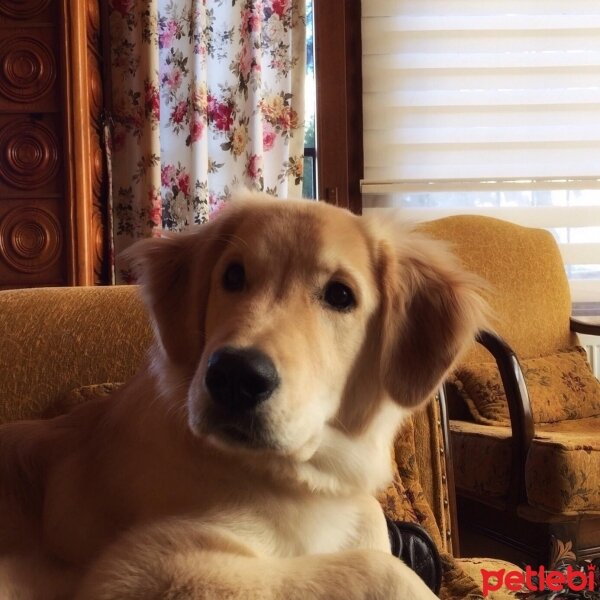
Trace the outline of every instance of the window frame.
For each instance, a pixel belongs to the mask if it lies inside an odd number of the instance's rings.
[[[317,191],[319,199],[350,210],[357,214],[362,214],[362,201],[360,183],[363,176],[362,99],[361,3],[354,0],[313,0],[314,20],[316,98]]]

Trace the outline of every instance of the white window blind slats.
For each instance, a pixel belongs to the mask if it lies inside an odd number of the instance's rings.
[[[363,64],[369,74],[375,70],[392,72],[397,71],[442,70],[458,70],[468,76],[467,70],[493,70],[537,68],[541,69],[575,67],[598,67],[600,63],[600,53],[595,50],[582,50],[570,53],[557,51],[516,51],[512,49],[508,52],[472,52],[424,53],[404,52],[393,56],[376,54],[363,59]],[[497,72],[499,79],[503,73]]]
[[[484,16],[489,15],[495,17],[499,14],[510,15],[529,15],[533,14],[546,15],[561,14],[565,15],[600,14],[597,3],[593,0],[576,0],[570,1],[558,0],[504,0],[500,2],[496,0],[451,0],[451,12],[449,12],[447,0],[363,0],[362,7],[362,17],[392,17],[402,15],[426,16],[450,14],[467,16],[472,15]],[[399,4],[402,4],[402,11],[399,13]]]
[[[461,127],[424,127],[420,129],[412,127],[397,127],[392,130],[382,131],[372,138],[373,145],[395,145],[402,144],[417,145],[421,144],[434,145],[498,144],[511,143],[525,144],[550,142],[595,141],[600,139],[600,121],[598,124],[590,123],[583,125],[545,125],[524,127],[516,125],[499,128],[482,126],[472,127],[466,131]]]
[[[598,109],[594,106],[578,106],[574,112],[569,105],[553,107],[537,114],[533,118],[529,111],[518,107],[507,107],[504,111],[495,110],[496,128],[490,128],[487,110],[480,108],[475,109],[461,107],[451,108],[447,107],[434,111],[408,108],[386,116],[384,107],[364,113],[365,127],[378,130],[383,134],[393,136],[396,131],[409,132],[416,138],[415,133],[419,131],[442,130],[447,132],[454,127],[461,132],[461,138],[468,127],[475,131],[482,129],[493,130],[516,129],[523,131],[527,125],[538,131],[547,128],[560,128],[568,130],[581,131],[597,125],[594,121]],[[596,102],[600,105],[600,93]],[[426,118],[426,122],[419,126],[420,122]]]
[[[488,206],[476,206],[459,211],[463,214],[472,214],[505,219],[523,226],[545,228],[549,229],[579,227],[583,222],[589,227],[600,227],[600,206],[552,206],[518,207],[504,206],[500,207]],[[420,207],[416,208],[406,207],[401,208],[403,218],[415,222],[442,218],[457,214],[456,208],[451,207]],[[378,206],[376,197],[367,198],[366,206],[367,210],[376,208],[380,211],[388,211],[392,214],[398,211],[398,208],[384,207]],[[600,245],[600,238],[597,244]],[[588,263],[587,259],[583,263]]]
[[[496,191],[501,187],[504,192],[523,191],[576,190],[600,190],[600,179],[594,177],[578,179],[562,179],[558,178],[540,179],[526,179],[501,180],[493,179],[485,180],[481,179],[459,180],[452,179],[431,181],[427,179],[404,180],[395,184],[400,192],[406,194],[412,193],[443,192],[485,192]],[[394,183],[393,181],[384,181],[370,185],[371,193],[364,195],[365,204],[369,209],[378,204],[378,198],[385,205],[401,204],[401,200],[396,198],[395,194],[388,194],[390,185]],[[389,197],[383,197],[387,193]],[[596,191],[596,196],[600,196]],[[453,212],[457,212],[455,207]]]
[[[413,16],[409,15],[373,17],[366,22],[363,28],[364,39],[370,44],[384,41],[383,35],[389,32],[400,32],[404,33],[419,32],[441,32],[448,33],[466,31],[472,31],[482,36],[487,32],[492,31],[514,36],[523,31],[546,31],[550,28],[558,32],[567,32],[583,30],[600,26],[600,14],[588,14],[586,21],[582,20],[580,14],[573,15],[565,14],[546,14],[504,14],[488,16],[481,14],[475,16],[469,15],[437,15]],[[406,45],[406,39],[400,41],[391,36],[386,42],[395,45]]]
[[[571,281],[574,301],[600,300],[600,0],[385,0],[362,0],[364,178],[362,185],[365,212],[401,206],[424,207],[403,209],[410,219],[430,219],[458,213],[486,214],[530,226],[550,228],[556,237]]]
[[[483,2],[440,0],[389,2],[381,0],[363,0],[363,78],[365,186],[375,181],[414,178],[542,177],[557,176],[585,177],[599,174],[600,136],[600,114],[600,0],[586,0],[554,2],[490,0]]]
[[[598,302],[598,281],[595,279],[581,279],[577,280],[571,279],[570,282],[571,296],[574,303]]]
[[[445,89],[446,75],[420,77],[420,81],[411,83],[407,74],[399,74],[395,80],[393,73],[379,72],[375,66],[373,71],[363,76],[363,85],[371,87],[377,86],[383,89],[365,93],[363,99],[365,103],[364,109],[368,115],[369,110],[387,108],[389,113],[413,108],[467,107],[471,109],[482,108],[531,106],[535,107],[546,106],[550,108],[557,106],[569,105],[573,107],[589,104],[597,104],[600,98],[600,94],[597,86],[600,69],[587,73],[578,72],[580,81],[562,72],[548,73],[515,73],[513,78],[509,72],[506,77],[511,80],[512,87],[500,88],[491,87],[494,83],[489,81],[492,77],[488,71],[481,71],[481,80],[474,82],[471,74],[471,88]]]
[[[370,136],[364,135],[364,150],[372,154],[368,169],[369,174],[362,186],[363,192],[370,193],[370,182],[391,181],[389,192],[395,189],[394,181],[408,179],[438,179],[501,178],[585,177],[597,173],[600,159],[600,142],[571,142],[567,148],[559,142],[547,142],[520,144],[449,144],[445,146],[397,144],[380,145]]]
[[[599,244],[589,243],[568,243],[564,244],[559,244],[564,263],[568,265],[588,265],[597,263],[598,252],[600,248]]]

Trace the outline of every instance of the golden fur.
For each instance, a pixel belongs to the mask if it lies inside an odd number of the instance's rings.
[[[390,480],[389,450],[404,415],[430,397],[485,320],[478,280],[464,271],[445,247],[398,224],[363,218],[321,203],[277,200],[253,194],[234,202],[212,221],[187,233],[140,241],[129,253],[155,328],[156,343],[140,373],[110,398],[90,402],[59,418],[0,426],[0,594],[10,600],[175,598],[298,599],[422,599],[434,597],[411,570],[390,555],[383,513],[372,495]],[[232,439],[221,426],[205,381],[209,358],[222,347],[258,348],[276,367],[280,382],[274,393],[257,407],[241,441]],[[324,291],[331,281],[341,282],[353,292],[356,303],[348,310],[337,310],[325,301]],[[245,278],[242,289],[225,289],[224,274],[233,263],[243,265]]]

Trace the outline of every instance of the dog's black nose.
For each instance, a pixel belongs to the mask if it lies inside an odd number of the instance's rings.
[[[215,402],[223,407],[232,411],[250,410],[269,398],[279,384],[279,377],[275,366],[270,358],[262,352],[255,348],[242,348],[224,347],[214,352],[209,358],[205,381],[206,386]]]

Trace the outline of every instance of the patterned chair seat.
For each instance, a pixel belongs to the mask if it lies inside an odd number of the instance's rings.
[[[600,513],[600,416],[586,418],[536,426],[536,434],[529,453],[526,465],[526,488],[529,504],[537,508],[556,514],[574,515],[580,513]]]
[[[526,492],[530,506],[554,514],[569,516],[581,513],[600,513],[600,415],[586,418],[536,425],[535,434],[526,464]],[[466,421],[452,420],[450,424],[456,485],[459,491],[493,506],[504,507],[509,492],[511,457],[511,431],[509,427],[484,425]]]

